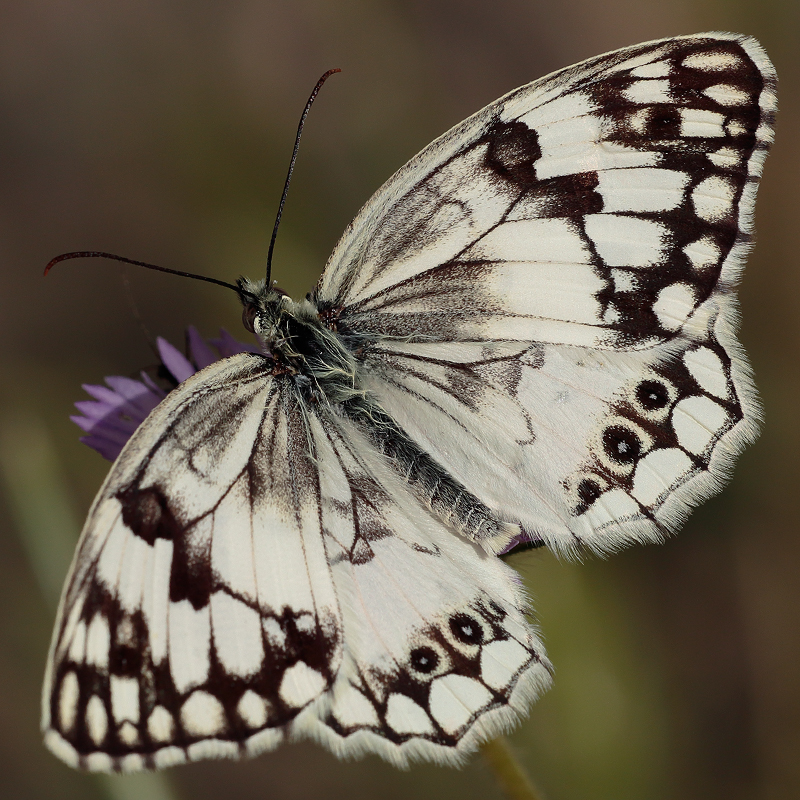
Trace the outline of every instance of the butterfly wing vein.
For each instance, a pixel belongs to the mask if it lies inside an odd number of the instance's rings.
[[[564,553],[611,551],[633,541],[655,541],[676,528],[688,509],[720,488],[739,450],[756,435],[759,408],[747,361],[735,338],[737,311],[734,289],[749,247],[755,194],[773,129],[775,72],[759,45],[749,37],[715,33],[651,42],[600,56],[513,91],[448,132],[401,169],[365,206],[339,242],[312,297],[324,317],[364,344],[357,355],[363,388],[412,441],[503,523],[517,525],[522,537]],[[418,758],[456,764],[480,742],[512,726],[550,681],[550,668],[513,571],[465,537],[423,499],[361,427],[331,405],[313,403],[266,355],[242,354],[210,366],[172,392],[135,434],[112,469],[90,513],[62,599],[45,680],[42,724],[48,745],[68,763],[90,769],[131,771],[205,758],[253,755],[288,739],[314,738],[342,757],[374,752],[400,766]]]
[[[432,751],[440,761],[458,762],[478,739],[508,728],[524,713],[530,698],[549,684],[549,666],[534,632],[523,616],[527,604],[507,566],[457,535],[426,509],[351,423],[306,407],[290,381],[271,378],[269,359],[244,353],[212,367],[180,386],[132,438],[90,513],[54,642],[43,717],[49,745],[71,763],[91,769],[129,771],[210,757],[240,756],[271,749],[287,738],[315,737],[343,756],[377,750],[398,765]],[[224,383],[228,396],[223,412],[208,382]],[[191,477],[175,479],[188,463],[193,467]]]

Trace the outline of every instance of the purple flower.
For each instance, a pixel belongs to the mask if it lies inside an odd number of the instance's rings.
[[[70,417],[86,434],[80,440],[111,461],[115,460],[130,437],[149,414],[173,388],[201,369],[220,359],[242,352],[261,352],[257,345],[239,342],[229,333],[221,328],[220,338],[205,341],[194,326],[190,326],[186,333],[188,357],[160,336],[156,341],[161,362],[154,378],[142,370],[140,380],[119,376],[105,377],[105,385],[86,385],[82,387],[93,399],[74,403],[80,414]],[[217,353],[209,346],[213,345]]]

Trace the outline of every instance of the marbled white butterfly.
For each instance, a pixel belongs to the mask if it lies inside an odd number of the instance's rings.
[[[740,35],[711,33],[645,43],[590,59],[511,92],[438,138],[381,187],[349,226],[309,298],[297,303],[264,282],[238,281],[246,325],[263,341],[263,353],[241,353],[207,367],[171,392],[128,441],[91,508],[61,602],[45,680],[42,722],[47,745],[68,764],[92,770],[138,770],[200,759],[254,755],[289,739],[314,738],[342,757],[374,752],[399,766],[417,759],[456,764],[480,742],[513,726],[550,682],[550,664],[526,615],[527,601],[518,578],[496,555],[518,540],[546,545],[561,555],[609,552],[633,542],[658,541],[679,525],[689,509],[721,488],[739,451],[757,435],[758,404],[747,361],[736,339],[736,284],[750,245],[754,202],[776,110],[775,71],[757,41]]]

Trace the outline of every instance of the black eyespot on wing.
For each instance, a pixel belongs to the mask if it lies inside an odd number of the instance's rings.
[[[478,645],[482,643],[483,639],[483,630],[480,624],[472,617],[466,614],[460,613],[452,616],[449,621],[451,631],[456,640],[466,644]]]
[[[431,647],[419,647],[412,651],[410,655],[410,661],[413,669],[420,673],[427,674],[433,672],[437,667],[439,663],[439,656]]]
[[[642,450],[642,444],[636,433],[629,428],[619,425],[613,425],[605,429],[602,436],[604,449],[609,457],[614,461],[620,464],[630,464],[637,460]]]
[[[669,403],[669,392],[667,388],[663,383],[653,380],[645,380],[638,384],[636,388],[636,397],[641,406],[650,411],[657,410],[664,408]]]
[[[103,604],[108,612],[107,616],[111,632],[111,640],[109,650],[109,672],[114,675],[135,677],[140,674],[145,658],[145,652],[149,645],[150,637],[146,620],[141,610],[129,614],[125,613],[115,598],[106,595]]]
[[[647,132],[650,138],[661,140],[673,140],[678,138],[680,134],[681,119],[680,114],[678,109],[671,106],[663,105],[657,105],[652,108],[647,127]]]
[[[109,667],[111,672],[116,675],[129,676],[136,676],[140,672],[143,659],[140,651],[131,646],[122,645],[112,649],[110,659]]]

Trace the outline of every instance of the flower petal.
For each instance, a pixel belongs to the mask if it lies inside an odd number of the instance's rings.
[[[189,354],[196,365],[199,371],[220,359],[214,353],[200,334],[196,327],[190,325],[187,329],[187,338]]]
[[[237,340],[225,329],[221,327],[219,339],[209,339],[210,343],[216,347],[222,358],[228,357],[243,352],[249,352],[260,353],[263,351],[257,345],[242,343]]]
[[[110,460],[116,459],[127,441],[147,416],[167,394],[146,372],[141,372],[141,380],[120,376],[105,377],[107,386],[87,384],[82,387],[92,399],[74,403],[80,414],[70,417],[87,435],[80,440]],[[176,348],[161,337],[157,337],[157,347],[162,363],[178,384],[219,359],[194,326],[187,328],[187,346],[193,363]],[[220,358],[243,352],[262,352],[257,346],[240,342],[222,328],[221,339],[209,341],[220,351]]]
[[[87,445],[98,452],[102,456],[110,461],[115,461],[119,454],[130,437],[121,435],[117,437],[105,436],[99,436],[92,434],[80,438],[80,442]]]
[[[121,376],[111,376],[105,378],[106,383],[119,395],[127,401],[126,407],[139,410],[143,413],[142,420],[163,398],[163,393],[155,393],[146,385],[140,381]]]
[[[180,384],[197,371],[190,361],[171,344],[161,337],[157,337],[156,342],[159,354],[164,365]]]

